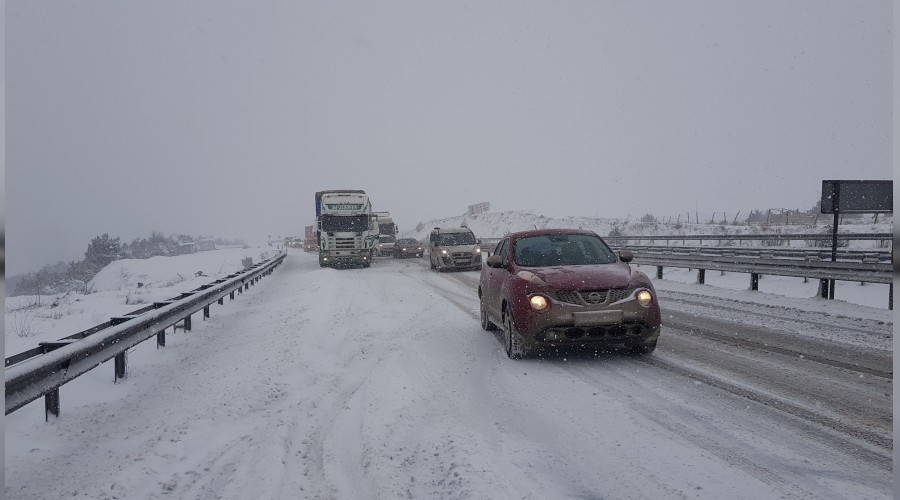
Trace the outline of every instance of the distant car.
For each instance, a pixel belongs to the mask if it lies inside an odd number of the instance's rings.
[[[400,259],[410,257],[422,257],[424,253],[424,245],[416,239],[406,238],[402,238],[397,240],[394,246],[394,257]]]
[[[429,239],[429,257],[431,269],[441,272],[449,270],[480,270],[482,266],[482,256],[480,247],[474,234],[468,227],[436,227],[431,231]]]
[[[596,233],[584,230],[545,229],[513,233],[500,241],[482,269],[479,286],[481,325],[484,330],[503,329],[506,352],[511,359],[523,358],[542,348],[616,349],[638,354],[649,354],[655,349],[660,331],[660,312],[655,290],[649,278],[628,263],[634,258],[630,251],[622,251],[617,256]]]

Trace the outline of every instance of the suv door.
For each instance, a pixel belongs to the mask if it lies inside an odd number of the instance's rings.
[[[502,305],[501,289],[509,274],[508,266],[509,242],[508,238],[500,241],[492,254],[500,256],[503,262],[503,267],[499,268],[494,268],[484,265],[483,270],[486,276],[482,291],[485,300],[485,304],[489,319],[496,325],[502,327],[501,303]]]

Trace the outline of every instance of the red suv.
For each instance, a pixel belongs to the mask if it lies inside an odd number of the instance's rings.
[[[633,257],[630,251],[622,251],[617,256],[596,233],[583,230],[545,229],[513,233],[500,241],[482,269],[478,291],[480,302],[482,328],[489,331],[501,326],[504,332],[506,352],[510,358],[522,358],[541,348],[625,349],[632,353],[649,354],[655,349],[660,331],[660,311],[655,291],[649,278],[629,264]]]

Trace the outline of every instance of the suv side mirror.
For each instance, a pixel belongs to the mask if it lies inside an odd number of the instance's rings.
[[[632,252],[627,250],[623,250],[619,252],[619,257],[621,261],[627,263],[632,261],[634,257]]]
[[[503,268],[503,261],[501,256],[495,254],[487,258],[486,263],[488,267],[495,268]]]

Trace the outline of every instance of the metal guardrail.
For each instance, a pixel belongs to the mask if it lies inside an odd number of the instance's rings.
[[[802,240],[807,241],[832,241],[832,235],[823,233],[812,233],[786,234],[775,233],[771,234],[742,234],[720,235],[709,234],[705,235],[664,235],[606,236],[602,238],[609,243],[624,241],[702,241],[776,241],[785,242]],[[893,233],[838,233],[838,241],[849,241],[853,240],[864,241],[892,241]]]
[[[612,246],[641,246],[640,243],[646,241],[652,242],[659,241],[667,242],[666,247],[672,241],[680,241],[684,244],[684,248],[696,248],[697,245],[687,246],[687,241],[698,242],[701,246],[704,241],[711,242],[735,241],[739,242],[748,241],[757,241],[777,244],[773,245],[764,245],[760,248],[768,246],[778,247],[782,244],[794,241],[804,241],[829,242],[829,248],[806,247],[807,251],[830,251],[831,234],[813,233],[775,234],[753,234],[719,235],[711,234],[699,235],[695,234],[685,235],[667,235],[603,236],[604,240]],[[872,241],[893,242],[893,233],[838,233],[838,241]],[[482,238],[479,247],[486,252],[491,252],[502,238]],[[738,247],[726,247],[727,248],[741,249]],[[879,250],[874,248],[871,252],[876,252]]]
[[[658,268],[657,276],[661,277],[660,267],[670,267],[747,273],[761,275],[773,275],[835,280],[889,284],[893,282],[893,272],[891,263],[836,262],[824,261],[810,261],[794,259],[755,257],[737,257],[698,255],[694,256],[655,254],[636,254],[633,262],[642,265],[652,265]]]
[[[759,247],[709,246],[672,246],[650,245],[623,245],[612,247],[618,250],[629,250],[636,254],[651,254],[669,253],[675,255],[695,255],[699,253],[704,255],[721,256],[772,257],[779,258],[831,261],[831,250],[822,248]],[[837,260],[842,261],[871,262],[891,262],[892,256],[892,249],[837,249]]]
[[[284,259],[287,253],[282,253],[252,267],[168,300],[159,302],[119,317],[113,317],[110,321],[54,342],[44,342],[37,348],[6,358],[5,379],[6,396],[5,414],[9,414],[41,396],[45,396],[45,418],[50,413],[59,415],[59,387],[110,359],[115,358],[115,377],[125,377],[125,351],[156,335],[158,345],[165,346],[165,329],[183,321],[185,331],[191,328],[190,316],[203,309],[204,318],[209,317],[209,307],[213,302],[224,303],[224,296],[228,294],[233,301],[235,291],[242,293],[264,276],[270,274]]]
[[[888,308],[893,309],[893,282],[892,249],[857,250],[844,248],[838,250],[838,262],[830,262],[831,254],[829,249],[818,247],[782,247],[782,243],[793,241],[832,241],[832,235],[819,233],[716,235],[711,234],[695,235],[603,236],[615,251],[630,250],[634,255],[634,264],[657,266],[657,278],[662,279],[664,267],[698,269],[697,283],[704,284],[706,269],[750,274],[750,290],[758,290],[759,276],[766,275],[789,276],[819,279],[821,297],[834,298],[834,281],[852,281],[889,284]],[[838,233],[838,241],[869,240],[893,242],[893,233]],[[752,247],[730,246],[702,246],[703,241],[758,241],[777,244]],[[630,243],[643,241],[682,241],[683,246],[637,245]],[[481,249],[489,254],[500,239],[481,239]],[[701,245],[685,245],[689,241],[698,241]]]
[[[748,257],[704,255],[699,253],[692,255],[680,255],[648,252],[635,255],[633,262],[640,265],[651,265],[657,267],[656,278],[663,279],[663,267],[698,269],[697,284],[705,284],[705,270],[750,273],[750,290],[758,290],[759,276],[766,275],[812,278],[820,280],[820,295],[824,298],[834,299],[834,281],[850,281],[889,284],[888,301],[888,308],[893,310],[893,263],[869,262],[839,262],[768,257]]]

